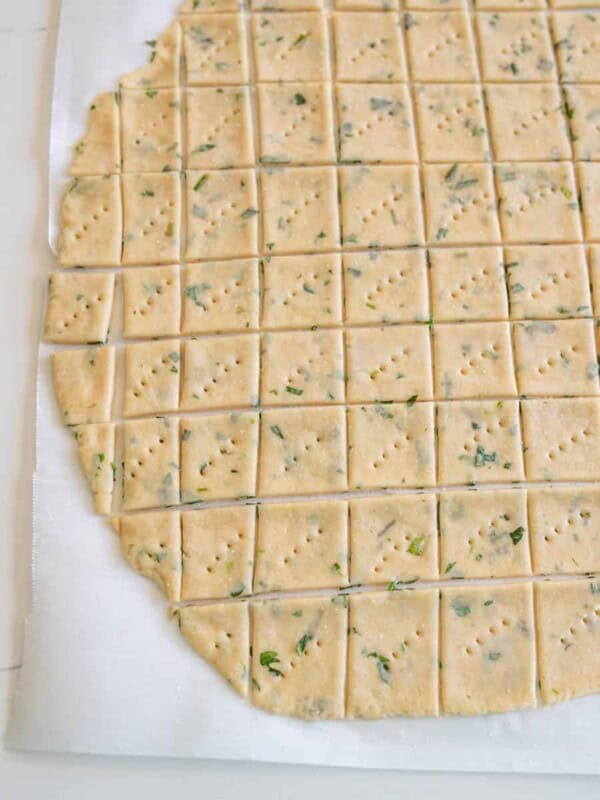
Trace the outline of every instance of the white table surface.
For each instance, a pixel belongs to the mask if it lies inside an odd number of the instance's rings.
[[[42,308],[43,287],[52,261],[46,242],[47,218],[47,146],[54,50],[60,0],[0,0],[0,240],[0,348],[2,369],[0,381],[0,540],[0,733],[4,728],[18,676],[21,655],[22,625],[29,603],[31,476],[33,461],[33,373]],[[100,757],[7,752],[0,750],[0,796],[9,800],[28,798],[94,800],[98,798],[140,796],[152,800],[176,789],[179,798],[191,797],[200,790],[205,797],[225,798],[313,798],[398,797],[473,797],[553,800],[575,794],[579,800],[600,796],[600,778],[370,771],[207,761]]]

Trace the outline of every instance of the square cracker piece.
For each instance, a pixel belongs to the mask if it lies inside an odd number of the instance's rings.
[[[600,85],[588,85],[568,84],[563,87],[565,98],[565,110],[572,135],[573,148],[576,160],[585,161],[598,161],[600,157],[600,132],[599,128],[600,112]]]
[[[434,580],[438,578],[438,565],[437,504],[435,495],[430,493],[388,497],[354,499],[350,501],[350,522],[351,582],[364,584],[395,581]]]
[[[186,260],[252,256],[258,252],[258,215],[255,172],[250,169],[211,171],[212,172],[188,171],[187,176],[187,237]]]
[[[123,458],[124,483],[123,488],[123,509],[127,511],[154,507],[175,505],[180,502],[179,451],[178,419],[164,417],[126,421],[123,426],[124,451]]]
[[[433,329],[435,376],[435,397],[446,399],[455,398],[475,398],[501,396],[516,396],[517,390],[512,352],[510,327],[508,322],[483,322],[460,325],[435,325]]]
[[[233,412],[229,414],[218,414],[182,419],[181,444],[181,479],[182,501],[188,503],[225,499],[252,497],[256,492],[256,484],[259,422],[257,414],[250,412]]]
[[[178,172],[171,173],[147,173],[123,175],[122,180],[124,215],[124,231],[123,264],[154,264],[176,262],[180,254],[181,179]]]
[[[440,495],[439,519],[440,529],[440,556],[441,570],[445,578],[479,578],[512,577],[531,574],[531,570],[527,529],[527,496],[524,490],[507,490],[446,492]]]
[[[350,598],[347,718],[377,719],[389,716],[437,716],[438,710],[438,591],[424,590],[354,595]]]
[[[403,47],[399,15],[392,13],[344,13],[335,15],[333,21],[335,48],[336,80],[361,83],[370,82],[399,82],[407,80],[403,54]]]
[[[261,401],[263,405],[279,405],[317,403],[339,403],[344,401],[345,389],[343,335],[341,331],[329,330],[268,333],[263,335],[261,353]]]
[[[256,508],[252,506],[235,506],[186,512],[182,514],[182,562],[183,566],[181,600],[185,601],[212,598],[238,597],[252,592],[252,578],[254,550]]]
[[[45,341],[73,344],[97,343],[104,342],[108,339],[113,303],[115,276],[107,273],[76,273],[50,272],[48,302],[44,328],[44,337]]]
[[[441,484],[456,485],[489,482],[506,483],[523,480],[524,476],[518,401],[514,400],[489,401],[455,401],[438,403],[437,412],[438,479]]]
[[[263,171],[261,177],[264,243],[268,251],[275,253],[294,253],[310,251],[333,250],[339,248],[339,229],[336,172],[334,167],[303,167]]]
[[[577,166],[577,174],[580,191],[583,223],[585,232],[586,241],[600,241],[600,218],[597,211],[600,207],[600,164],[596,163],[579,163]]]
[[[182,38],[181,27],[177,20],[155,41],[146,42],[151,48],[148,63],[122,77],[120,83],[122,87],[131,88],[161,88],[176,87],[180,85],[180,68],[182,60]]]
[[[74,148],[74,155],[68,172],[73,176],[96,175],[104,175],[119,172],[121,167],[118,105],[116,93],[109,92],[97,95],[90,107],[87,131]]]
[[[502,252],[500,248],[487,246],[467,248],[436,248],[428,251],[431,282],[432,319],[436,322],[447,322],[485,320],[502,320],[508,318],[508,306]]]
[[[254,602],[252,606],[252,703],[266,711],[307,719],[339,719],[344,717],[344,693],[348,614],[344,602],[333,602],[330,597],[298,597]]]
[[[287,13],[253,14],[252,25],[257,81],[262,82],[325,81],[330,78],[328,37],[325,15],[318,12]]]
[[[579,396],[598,395],[600,388],[594,336],[594,324],[592,320],[560,320],[555,322],[546,321],[517,323],[513,330],[516,370],[520,394],[527,396]]]
[[[596,487],[580,487],[556,488],[548,489],[532,489],[528,491],[531,548],[534,572],[543,574],[596,572],[600,570],[600,489]]]
[[[77,267],[118,266],[121,262],[122,236],[122,211],[120,181],[118,175],[106,175],[102,177],[77,177],[69,185],[63,197],[60,215],[60,234],[58,242],[58,265],[65,267]]]
[[[153,338],[178,335],[180,331],[181,298],[179,268],[175,265],[161,267],[132,269],[125,269],[122,274],[123,286],[123,335],[127,338]]]
[[[120,540],[121,552],[131,567],[138,573],[155,582],[171,602],[179,602],[181,598],[181,578],[182,572],[181,557],[181,527],[179,511],[164,511],[122,516],[119,521]]]
[[[552,26],[554,43],[559,73],[559,79],[563,82],[596,83],[600,74],[600,56],[598,52],[600,45],[600,19],[597,14],[580,11],[553,13],[552,18]]]
[[[125,417],[130,417],[176,411],[179,406],[181,360],[179,339],[130,344],[125,347],[125,379],[123,413]]]
[[[426,258],[423,250],[411,250],[401,251],[379,251],[373,250],[368,253],[347,253],[343,256],[345,313],[347,322],[356,324],[412,322],[425,322],[429,317],[429,311]]]
[[[536,705],[535,676],[535,638],[532,585],[528,584],[499,584],[441,589],[441,703],[443,711],[448,714],[470,715],[530,708]]]
[[[183,348],[183,374],[181,398],[181,408],[186,411],[219,408],[254,406],[258,405],[259,373],[259,336],[254,334],[222,337],[206,337],[196,340],[185,341]]]
[[[124,172],[160,172],[180,169],[182,162],[181,97],[179,89],[123,89],[121,98],[122,154]]]
[[[495,165],[495,173],[500,220],[504,242],[511,244],[576,242],[582,239],[577,193],[572,165],[567,162],[552,163],[504,163]]]
[[[53,353],[51,357],[54,387],[63,421],[67,425],[76,425],[84,423],[110,422],[114,390],[115,366],[115,348],[103,346],[83,349],[65,349]]]
[[[308,503],[288,503],[262,504],[258,510],[258,530],[255,578],[255,591],[263,592],[308,589],[337,588],[348,584],[348,548],[347,525],[348,512],[347,503],[343,501],[312,502]]]
[[[351,489],[397,488],[409,488],[431,486],[435,484],[435,463],[433,403],[400,404],[396,403],[365,406],[351,406],[348,410],[349,472],[349,485]]]
[[[187,157],[186,166],[191,169],[221,169],[235,167],[250,166],[254,164],[254,150],[249,89],[242,86],[232,87],[190,87],[186,94],[187,122]]]
[[[407,14],[404,20],[412,79],[416,81],[436,82],[441,81],[464,82],[475,82],[478,77],[471,31],[467,15],[464,11],[446,11],[442,13],[435,11],[424,11]]]
[[[99,423],[90,425],[81,425],[76,427],[73,432],[77,442],[80,463],[93,495],[96,513],[103,515],[109,514],[111,510],[116,468],[115,463],[115,425],[111,423]]]
[[[276,257],[268,257],[262,260],[263,284],[263,298],[262,323],[264,328],[308,328],[314,325],[336,325],[342,323],[342,295],[340,254],[313,254]]]
[[[540,12],[523,13],[516,11],[502,12],[482,12],[477,14],[477,27],[482,66],[482,78],[486,81],[493,81],[513,83],[522,81],[533,82],[552,82],[557,79],[551,40],[545,15]]]
[[[183,307],[182,333],[190,334],[257,329],[259,322],[260,295],[258,271],[258,261],[254,259],[186,265],[185,272]]]
[[[600,645],[600,581],[595,580],[585,580],[537,583],[535,587],[535,601],[537,624],[538,656],[540,687],[543,702],[547,705],[600,691],[600,661],[597,656]]]
[[[353,402],[401,401],[417,397],[421,400],[432,399],[432,372],[429,330],[427,326],[402,325],[379,328],[350,329],[346,331],[347,377],[347,401]]]
[[[344,407],[332,407],[266,410],[262,413],[260,450],[259,495],[294,495],[343,491],[347,489],[346,426]]]
[[[342,233],[342,244],[346,249],[414,246],[423,243],[424,238],[417,166],[396,166],[366,166],[342,167],[339,171],[340,183]]]
[[[548,481],[598,480],[600,476],[600,399],[594,398],[549,399],[523,400],[522,405],[523,434],[527,480]]]
[[[208,84],[216,85],[248,83],[248,61],[244,20],[241,14],[207,14],[196,16],[182,17],[182,22],[187,79],[188,86]]]

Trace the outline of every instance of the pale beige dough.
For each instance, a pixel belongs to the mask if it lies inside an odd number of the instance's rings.
[[[130,344],[125,347],[125,377],[123,415],[128,417],[176,411],[179,406],[181,364],[180,339],[158,341]]]
[[[182,162],[181,113],[181,95],[179,89],[152,89],[123,89],[121,99],[122,155],[124,172],[160,172],[180,169]]]
[[[181,43],[182,36],[180,25],[176,21],[157,40],[145,43],[151,48],[147,64],[140,68],[123,76],[120,82],[121,86],[128,88],[177,87],[180,83]]]
[[[254,14],[252,20],[257,81],[321,81],[329,79],[329,48],[325,15],[317,12]]]
[[[514,400],[457,402],[456,401],[437,403],[438,479],[440,483],[454,485],[490,482],[506,483],[523,480],[524,476],[518,402]]]
[[[238,0],[185,0],[180,10],[180,14],[193,14],[227,12],[240,10],[242,3]]]
[[[242,15],[225,13],[221,14],[207,13],[197,17],[191,16],[182,18],[184,48],[187,71],[187,83],[191,86],[209,84],[216,85],[248,83],[248,61],[245,28]]]
[[[258,707],[271,712],[307,719],[341,719],[344,715],[344,686],[348,614],[345,602],[332,603],[330,597],[318,598],[301,597],[278,600],[258,601],[252,604],[252,656],[251,660],[252,702]]]
[[[400,20],[397,14],[371,13],[345,13],[335,15],[333,22],[335,49],[336,77],[338,81],[367,82],[379,81],[394,82],[406,80]]]
[[[591,287],[593,310],[594,316],[599,317],[600,315],[600,246],[591,246],[588,252],[590,279],[591,277]]]
[[[306,589],[336,588],[348,584],[348,541],[347,526],[348,512],[347,503],[343,501],[313,502],[307,503],[262,504],[258,510],[258,528],[254,587],[256,592],[284,591]]]
[[[177,505],[180,499],[178,418],[163,417],[126,421],[123,426],[123,470],[124,474],[123,493],[123,509],[127,511],[155,507]]]
[[[559,74],[559,78],[562,82],[597,83],[600,72],[600,17],[596,14],[579,11],[552,14],[552,32]]]
[[[75,146],[74,153],[69,170],[69,174],[74,176],[97,175],[104,175],[119,172],[121,159],[120,152],[119,129],[118,96],[111,92],[98,95],[90,106],[87,131]]]
[[[594,163],[579,163],[577,166],[577,175],[581,200],[583,224],[587,241],[596,241],[600,240],[600,216],[597,211],[600,207],[600,164]]]
[[[182,568],[181,567],[181,535],[180,516],[179,512],[155,512],[124,516],[119,519],[120,543],[122,554],[135,571],[155,582],[171,602],[178,602],[180,598]]]
[[[89,425],[81,425],[76,427],[73,432],[77,442],[80,463],[93,495],[96,513],[103,515],[109,514],[111,510],[114,483],[116,471],[115,458],[115,426],[111,423],[100,423]]]
[[[114,390],[115,366],[115,347],[96,347],[83,349],[65,349],[53,353],[51,358],[54,388],[63,420],[66,425],[76,425],[84,423],[110,422]]]
[[[182,563],[183,567],[181,597],[182,601],[215,598],[237,597],[251,593],[254,549],[256,508],[252,506],[235,506],[237,507],[206,509],[182,513]]]
[[[435,483],[434,420],[433,403],[406,403],[378,404],[367,406],[353,406],[348,409],[349,483],[351,489],[394,488],[407,488],[431,486]]]
[[[402,496],[354,499],[350,501],[350,541],[351,565],[350,576],[351,582],[364,584],[395,581],[434,580],[438,578],[438,561],[437,504],[434,494],[413,494]]]
[[[430,82],[441,81],[468,82],[478,80],[472,37],[468,19],[464,11],[447,11],[443,13],[436,11],[417,12],[406,15],[404,23],[407,38],[410,69],[413,80]]]
[[[572,134],[573,149],[577,160],[588,161],[596,161],[600,159],[600,87],[595,85],[585,85],[569,84],[563,87],[565,98],[564,108]]]
[[[452,9],[461,9],[465,8],[466,0],[404,0],[404,7],[407,9],[411,9],[439,11],[444,11]]]
[[[350,600],[348,655],[348,687],[347,718],[377,719],[389,716],[437,716],[438,709],[438,592],[434,590],[417,590],[354,595]]]
[[[343,340],[341,331],[328,330],[314,331],[268,333],[263,335],[261,351],[261,401],[263,405],[275,405],[321,403],[338,403],[344,401],[344,363]]]
[[[181,298],[179,268],[175,265],[151,268],[127,269],[122,272],[123,290],[123,335],[128,338],[152,338],[178,335],[180,331]]]
[[[384,11],[395,10],[399,9],[399,0],[335,0],[335,8],[339,11],[353,11],[357,10],[374,11],[379,10]]]
[[[178,260],[180,252],[181,180],[178,172],[164,173],[126,174],[122,178],[124,222],[123,264],[146,264],[171,263]]]
[[[257,414],[250,412],[232,412],[228,414],[205,415],[193,418],[183,418],[181,424],[181,486],[182,502],[189,503],[254,496],[256,489],[259,420]]]
[[[239,331],[258,328],[260,294],[259,293],[258,261],[254,259],[186,265],[185,273],[183,305],[182,332],[189,334],[226,331]]]
[[[475,5],[477,9],[492,9],[511,10],[546,9],[546,0],[475,0]]]
[[[535,638],[532,585],[528,583],[511,585],[501,584],[441,589],[441,645],[440,649],[441,705],[444,713],[470,715],[513,710],[534,707],[536,702]]]
[[[254,152],[249,91],[247,87],[207,87],[191,88],[187,90],[187,159],[186,166],[191,169],[220,169],[234,167],[252,166],[254,162]]]
[[[44,329],[44,337],[46,341],[71,344],[102,343],[107,341],[109,332],[113,303],[115,280],[114,275],[103,273],[89,273],[85,274],[56,272],[50,272],[48,300]]]
[[[545,15],[539,12],[523,13],[516,11],[484,12],[478,14],[476,19],[483,80],[513,83],[525,81],[552,82],[557,79],[551,40]]]
[[[291,11],[314,10],[320,10],[322,7],[322,0],[250,0],[250,8],[254,11]]]

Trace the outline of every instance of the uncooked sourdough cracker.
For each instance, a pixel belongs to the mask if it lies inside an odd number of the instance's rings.
[[[97,175],[104,175],[120,171],[120,161],[119,122],[117,98],[113,92],[99,94],[90,106],[87,131],[75,146],[73,159],[70,166],[69,173],[74,176]]]
[[[124,219],[123,224],[123,264],[171,263],[178,260],[180,249],[181,182],[179,172],[140,173],[123,175],[122,182]]]
[[[222,261],[187,265],[185,269],[183,300],[182,333],[187,334],[214,333],[224,331],[239,331],[258,328],[260,303],[258,268],[258,263],[256,259]]]
[[[577,160],[586,161],[596,161],[600,159],[600,87],[593,85],[568,84],[563,87],[565,98],[564,110],[570,127],[574,153]]]
[[[469,21],[464,11],[446,11],[442,13],[434,11],[417,11],[405,15],[404,19],[411,75],[414,81],[425,82],[451,81],[456,82],[472,82],[478,79]]]
[[[556,80],[556,70],[548,25],[545,15],[539,12],[521,13],[512,10],[499,12],[480,12],[476,17],[480,56],[482,65],[482,76],[484,80],[510,83],[525,82],[552,82]]]
[[[565,12],[552,15],[552,27],[554,46],[556,54],[559,78],[563,82],[593,83],[597,82],[600,71],[600,57],[597,52],[600,45],[600,19],[597,14],[580,11]]]
[[[95,509],[98,514],[105,515],[110,513],[112,505],[113,488],[115,480],[116,469],[115,460],[115,425],[111,423],[99,423],[88,425],[78,425],[73,431],[78,447],[78,454],[83,471],[87,479],[94,498]]]
[[[175,87],[180,84],[181,42],[181,26],[175,22],[156,40],[151,40],[145,43],[150,47],[148,63],[142,67],[122,77],[120,83],[123,88],[141,88],[145,89]]]
[[[124,172],[156,172],[178,170],[182,163],[182,146],[180,113],[181,97],[179,89],[123,89],[121,95],[122,156]]]
[[[207,13],[197,17],[187,16],[182,18],[182,22],[187,84],[191,86],[200,85],[218,85],[243,84],[248,82],[248,58],[246,50],[246,39],[244,21],[241,14],[215,14]]]
[[[123,413],[125,417],[130,417],[176,411],[179,406],[181,371],[180,339],[130,344],[125,347],[125,379]]]
[[[65,349],[53,353],[51,358],[54,388],[64,424],[73,425],[87,423],[110,422],[114,390],[115,366],[115,347],[95,347],[83,349]]]
[[[397,82],[406,80],[401,32],[400,27],[401,22],[397,14],[367,13],[344,13],[335,15],[333,22],[335,46],[336,77],[338,81],[359,82]]]
[[[249,91],[247,87],[208,87],[188,88],[186,95],[187,125],[187,157],[186,166],[191,169],[220,169],[249,166],[254,163],[254,148],[252,136],[251,111]]]
[[[48,302],[44,327],[44,340],[69,344],[83,344],[102,343],[107,342],[112,311],[115,280],[114,275],[103,273],[88,273],[83,275],[61,272],[51,272],[49,279]]]
[[[122,272],[123,290],[123,335],[127,338],[153,338],[178,335],[180,331],[180,285],[179,268],[174,265],[164,267],[127,269]]]
[[[297,13],[275,13],[255,14],[252,18],[252,26],[255,62],[258,82],[321,81],[329,79],[329,49],[325,15],[317,12],[301,12]]]
[[[166,512],[162,511],[125,516],[119,518],[119,531],[121,550],[125,558],[134,570],[156,583],[171,602],[178,602],[181,598],[181,537],[180,514],[176,512]]]
[[[180,502],[179,483],[179,449],[178,418],[169,417],[125,421],[123,428],[123,509],[127,511],[156,507],[176,505]]]

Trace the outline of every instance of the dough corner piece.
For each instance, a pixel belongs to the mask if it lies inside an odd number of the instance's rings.
[[[91,347],[90,348],[61,350],[52,354],[52,368],[55,392],[64,422],[67,426],[110,421],[114,388],[115,366],[115,347]]]
[[[98,95],[90,105],[88,115],[88,125],[85,135],[75,144],[74,153],[69,172],[71,176],[104,175],[120,172],[119,119],[118,110],[119,97],[118,93],[107,92]]]
[[[74,428],[73,433],[78,445],[78,455],[84,474],[87,479],[94,498],[96,512],[101,515],[109,515],[111,510],[116,469],[115,462],[115,425],[111,423],[97,423],[99,424],[80,425]]]
[[[181,593],[181,524],[179,512],[168,511],[137,514],[120,518],[120,540],[123,556],[135,571],[155,582],[171,602],[179,602]]]
[[[141,89],[178,87],[179,81],[181,54],[181,43],[182,37],[180,24],[176,20],[158,39],[145,42],[151,48],[146,65],[123,76],[120,83],[123,88],[137,88]]]
[[[177,618],[181,633],[193,650],[217,670],[242,697],[248,697],[249,657],[250,649],[249,644],[250,630],[248,604],[243,601],[200,606],[185,606],[175,610],[173,615]]]

